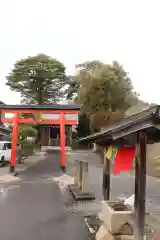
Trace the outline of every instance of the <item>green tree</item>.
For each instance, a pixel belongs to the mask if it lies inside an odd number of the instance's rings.
[[[73,76],[68,76],[68,85],[69,85],[67,89],[66,88],[67,97],[68,99],[72,99],[74,96],[76,100],[79,93],[79,91],[82,85],[82,82],[85,81],[86,77],[86,75],[90,74],[91,76],[95,74],[95,70],[98,68],[99,68],[104,65],[102,62],[98,61],[94,60],[96,61],[86,62],[81,64],[77,64],[76,66],[76,70],[79,73]]]
[[[19,139],[18,141],[20,145],[20,148],[17,149],[17,153],[18,161],[20,164],[22,160],[23,159],[29,156],[33,155],[35,147],[35,144],[34,144],[36,136],[37,136],[37,131],[34,127],[34,125],[24,124],[20,124],[18,130],[19,130],[18,135]],[[28,137],[32,137],[33,139],[33,141],[28,139]]]
[[[10,87],[11,90],[15,91],[20,92],[22,99],[22,103],[33,104],[48,104],[57,102],[61,97],[63,93],[61,90],[64,85],[66,81],[65,68],[63,64],[57,60],[43,54],[40,54],[35,56],[20,60],[16,62],[13,69],[6,78],[7,80],[6,85]]]
[[[28,138],[26,137],[31,137],[35,138],[37,134],[37,131],[34,127],[34,126],[26,124],[23,124],[19,126],[19,136],[20,140],[25,140]]]
[[[76,76],[69,76],[68,79],[68,88],[66,88],[65,92],[67,99],[73,99],[74,97],[75,94],[77,96],[79,88],[80,88],[80,82],[79,84],[78,80]]]
[[[77,128],[77,137],[79,138],[84,137],[90,134],[91,133],[90,128],[89,118],[85,115],[87,114],[80,114],[79,117],[79,124]]]
[[[124,117],[124,112],[137,101],[137,93],[133,91],[133,88],[131,80],[128,74],[116,61],[111,64],[105,64],[96,60],[91,62],[87,62],[83,64],[78,65],[78,73],[71,79],[71,83],[69,89],[68,87],[68,92],[71,93],[70,97],[72,97],[73,93],[76,94],[76,102],[83,105],[82,112],[86,114],[89,117],[91,130],[94,132],[100,130],[100,128],[106,126],[107,123],[115,121]]]
[[[20,60],[16,62],[13,69],[6,78],[7,80],[6,85],[10,87],[11,90],[19,92],[21,95],[21,102],[27,104],[40,104],[38,105],[47,104],[52,104],[57,102],[63,95],[62,87],[66,84],[65,68],[63,64],[57,60],[43,54],[40,54],[35,56]],[[38,134],[37,141],[38,143],[40,141],[42,134],[41,125],[38,130]],[[31,116],[35,118],[35,116]]]

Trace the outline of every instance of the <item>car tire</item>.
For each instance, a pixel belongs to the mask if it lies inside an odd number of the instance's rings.
[[[1,167],[5,166],[5,159],[3,155],[1,158]]]

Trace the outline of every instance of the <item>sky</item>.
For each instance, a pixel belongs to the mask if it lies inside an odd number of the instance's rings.
[[[109,63],[114,60],[118,61],[125,69],[130,74],[135,90],[139,92],[142,100],[160,104],[160,72],[159,68],[160,44],[160,13],[159,15],[160,4],[159,0],[61,0],[0,0],[0,100],[8,104],[18,104],[20,101],[20,94],[12,92],[5,85],[5,77],[11,70],[15,62],[20,59],[40,53],[43,53],[59,60],[65,64],[68,74],[73,74],[75,70],[75,65],[90,60],[100,60]]]

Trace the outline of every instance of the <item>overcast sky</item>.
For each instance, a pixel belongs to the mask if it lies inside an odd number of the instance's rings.
[[[160,67],[159,63],[160,49],[160,1],[152,0],[70,0],[1,0],[0,5],[0,100],[10,104],[14,104],[19,103],[20,99],[19,94],[11,92],[5,85],[5,77],[12,68],[16,60],[39,53],[44,53],[63,62],[67,68],[67,73],[73,73],[75,64],[90,60],[101,60],[107,62],[114,60],[119,61],[130,74],[135,88],[140,94],[142,100],[160,103]]]

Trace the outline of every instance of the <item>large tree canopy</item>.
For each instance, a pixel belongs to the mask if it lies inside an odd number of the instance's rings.
[[[65,68],[63,64],[57,60],[43,54],[40,54],[35,56],[26,58],[16,62],[13,69],[6,78],[7,80],[6,85],[8,85],[11,90],[15,91],[20,92],[22,98],[22,102],[30,104],[48,104],[56,102],[60,99],[62,93],[61,88],[65,85],[66,77],[65,72]]]
[[[105,64],[101,62],[97,61],[92,61],[77,65],[78,73],[70,79],[70,86],[68,90],[68,97],[72,97],[75,93],[76,95],[75,101],[83,106],[82,112],[89,116],[92,131],[98,131],[101,127],[105,126],[108,122],[115,121],[123,117],[126,109],[134,104],[137,99],[137,93],[134,92],[131,80],[128,74],[124,70],[116,61],[111,64]]]
[[[92,76],[93,75],[95,74],[95,70],[98,68],[99,68],[104,65],[102,62],[98,61],[93,61],[89,62],[86,62],[81,64],[77,64],[76,66],[76,70],[79,73],[73,76],[68,76],[68,80],[69,86],[66,91],[68,100],[69,99],[72,99],[73,97],[77,97],[79,93],[79,91],[82,86],[82,85],[86,78],[86,73],[88,76],[88,74]]]

